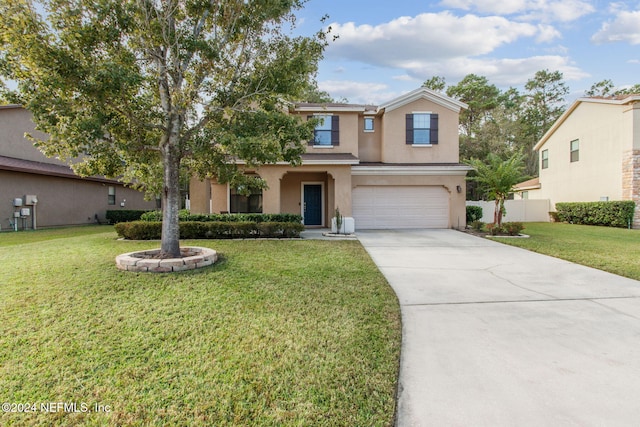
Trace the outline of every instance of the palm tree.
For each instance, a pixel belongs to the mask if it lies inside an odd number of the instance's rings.
[[[494,223],[499,228],[502,223],[502,217],[505,212],[504,202],[515,185],[523,180],[524,161],[524,157],[521,151],[513,154],[510,158],[504,160],[494,153],[489,153],[485,161],[473,158],[466,163],[475,169],[477,175],[467,178],[477,182],[481,190],[487,198],[495,200]]]

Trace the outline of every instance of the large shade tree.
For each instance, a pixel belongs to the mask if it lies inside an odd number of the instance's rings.
[[[179,256],[180,171],[186,169],[202,177],[214,175],[223,182],[249,187],[264,184],[242,174],[236,165],[241,163],[253,166],[280,161],[298,162],[304,147],[301,141],[310,139],[312,123],[302,123],[286,113],[287,100],[294,99],[308,88],[326,43],[326,34],[320,31],[312,37],[294,37],[295,12],[303,7],[305,0],[26,0],[1,0],[0,5],[0,71],[5,98],[22,105],[32,113],[38,129],[48,134],[49,139],[35,142],[46,155],[69,160],[77,172],[84,175],[101,174],[141,186],[149,193],[161,194],[163,205],[162,252],[164,256]]]

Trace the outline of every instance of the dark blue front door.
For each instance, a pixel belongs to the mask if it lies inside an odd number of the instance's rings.
[[[303,211],[304,213],[304,225],[322,225],[322,186],[319,184],[304,184],[304,199],[303,201],[304,205]]]

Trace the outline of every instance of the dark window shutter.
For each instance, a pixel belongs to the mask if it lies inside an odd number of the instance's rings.
[[[333,115],[331,119],[331,144],[334,146],[339,146],[339,116],[335,115]]]
[[[315,130],[314,132],[314,135],[312,139],[308,141],[308,145],[314,145],[315,134]],[[313,119],[313,115],[308,115],[307,117],[307,121],[309,121]]]
[[[438,144],[438,114],[431,114],[430,117],[430,143],[433,144]]]
[[[413,144],[414,140],[413,127],[413,114],[406,114],[406,144]]]

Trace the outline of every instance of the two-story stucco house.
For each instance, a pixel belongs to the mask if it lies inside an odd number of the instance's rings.
[[[105,222],[106,210],[131,209],[156,209],[156,202],[145,201],[142,193],[126,187],[120,182],[102,177],[92,177],[82,178],[76,175],[67,164],[56,159],[45,157],[24,134],[29,133],[44,140],[46,135],[36,131],[31,113],[18,105],[0,106],[0,230],[6,230],[26,228],[92,224],[98,221]],[[22,202],[17,207],[16,198]]]
[[[640,203],[640,95],[624,95],[611,98],[595,97],[578,99],[571,106],[554,124],[534,148],[539,154],[539,178],[518,185],[517,190],[522,197],[533,199],[549,199],[553,208],[557,202],[582,202],[608,200],[634,200],[636,204]],[[640,209],[636,209],[634,227],[640,227]]]
[[[459,148],[458,127],[460,110],[467,107],[464,103],[425,88],[420,88],[379,106],[344,104],[296,104],[290,112],[305,120],[314,117],[320,119],[301,165],[294,167],[288,164],[269,165],[244,171],[249,174],[256,174],[266,181],[268,189],[247,197],[236,194],[234,189],[213,179],[204,181],[192,180],[190,188],[191,211],[201,213],[238,212],[288,213],[301,214],[307,227],[329,227],[336,208],[346,217],[353,217],[356,229],[411,228],[456,228],[465,226],[465,176],[470,168],[459,163]]]

